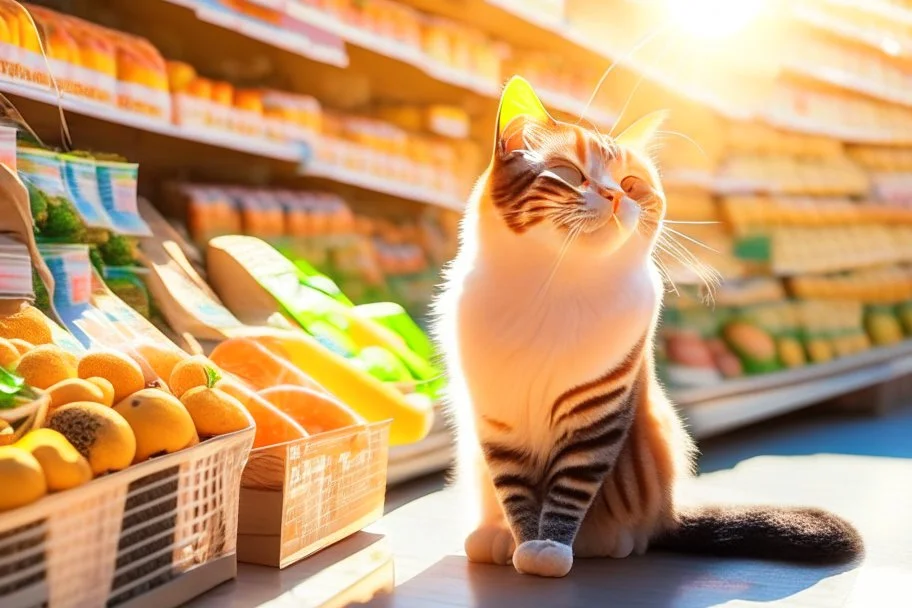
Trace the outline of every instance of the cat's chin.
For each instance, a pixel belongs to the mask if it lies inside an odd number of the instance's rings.
[[[575,245],[584,250],[587,255],[610,256],[618,253],[636,237],[635,227],[628,228],[613,222],[609,222],[589,232],[583,232],[576,240]]]

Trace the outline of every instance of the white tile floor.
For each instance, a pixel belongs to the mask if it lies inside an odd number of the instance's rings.
[[[912,529],[907,516],[912,510],[912,406],[878,419],[804,413],[703,443],[700,464],[703,474],[694,487],[703,498],[755,502],[789,502],[825,506],[854,521],[866,537],[867,553],[862,563],[838,567],[813,567],[656,554],[622,561],[596,560],[578,562],[569,578],[554,581],[519,576],[509,568],[468,565],[453,521],[459,516],[457,502],[436,477],[391,492],[388,517],[360,534],[284,571],[241,565],[238,579],[215,590],[191,604],[198,607],[303,606],[341,606],[368,601],[374,606],[416,608],[443,606],[478,606],[496,608],[648,607],[699,608],[714,606],[772,606],[888,608],[912,606],[906,587],[912,576]]]

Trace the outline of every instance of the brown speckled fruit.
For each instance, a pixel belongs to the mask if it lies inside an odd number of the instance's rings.
[[[119,402],[114,408],[130,425],[136,439],[136,451],[133,462],[140,462],[155,456],[178,451],[190,445],[196,435],[192,418],[183,405],[173,396],[158,389],[144,389]]]
[[[131,428],[125,419],[111,408],[96,403],[78,402],[62,406],[51,413],[46,426],[61,433],[89,462],[95,476],[126,468],[132,463],[136,452],[136,440]]]

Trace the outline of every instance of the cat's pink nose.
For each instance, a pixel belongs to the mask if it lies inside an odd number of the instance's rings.
[[[602,186],[597,186],[597,193],[611,205],[613,214],[617,214],[621,201],[624,195],[623,191]]]

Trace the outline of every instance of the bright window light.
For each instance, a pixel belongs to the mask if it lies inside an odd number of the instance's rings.
[[[672,27],[697,37],[707,37],[720,38],[734,34],[743,28],[759,15],[766,0],[666,0],[667,7]]]

